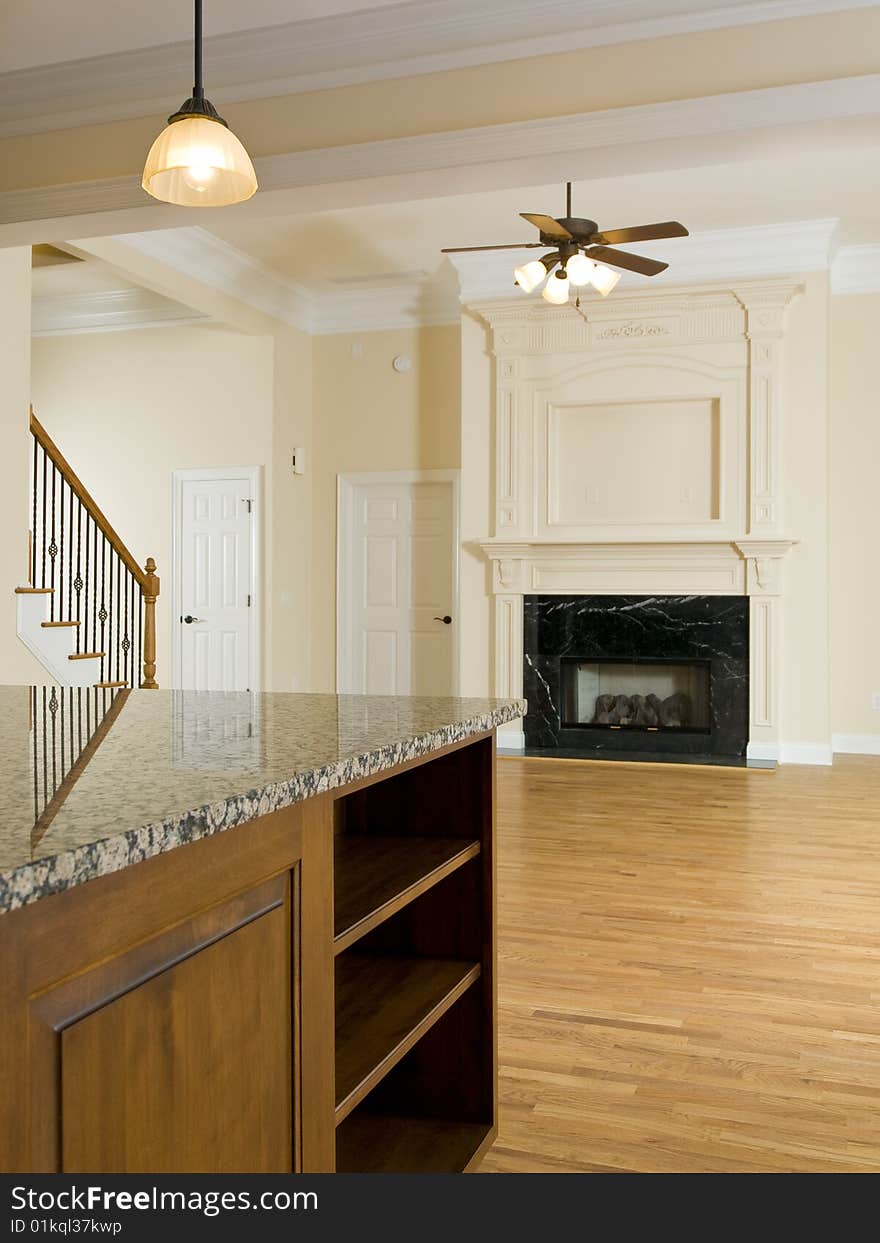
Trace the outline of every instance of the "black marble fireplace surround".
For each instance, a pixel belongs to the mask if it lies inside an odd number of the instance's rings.
[[[526,751],[563,756],[745,764],[749,713],[749,599],[743,596],[526,596],[524,603],[524,693],[530,708],[524,723]],[[646,663],[644,668],[695,662],[709,670],[709,729],[627,727],[617,729],[581,723],[564,725],[565,716],[571,716],[570,701],[562,689],[563,667],[578,662]]]

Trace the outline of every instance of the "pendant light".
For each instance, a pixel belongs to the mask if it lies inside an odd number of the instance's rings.
[[[142,181],[143,189],[157,200],[182,206],[209,207],[230,205],[250,198],[258,187],[253,165],[244,147],[204,95],[202,68],[202,0],[195,0],[194,23],[194,92],[168,120],[168,124],[152,145],[146,161]]]

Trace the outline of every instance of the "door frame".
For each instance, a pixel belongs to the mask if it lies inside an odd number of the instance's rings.
[[[452,586],[450,607],[453,617],[451,695],[456,696],[459,690],[460,625],[459,620],[460,574],[460,469],[425,469],[372,472],[354,472],[337,475],[336,620],[336,676],[337,694],[350,693],[352,673],[351,651],[353,615],[348,568],[353,550],[354,495],[356,487],[400,483],[447,483],[451,485],[452,511],[452,545],[451,552]]]
[[[182,684],[182,649],[180,623],[173,623],[173,617],[180,617],[182,610],[182,526],[183,514],[182,495],[184,482],[199,481],[211,482],[232,479],[247,481],[252,502],[250,595],[252,603],[249,612],[249,664],[248,679],[251,691],[261,690],[262,648],[262,581],[261,564],[263,489],[263,468],[258,466],[245,467],[202,467],[172,470],[172,668],[175,689]]]

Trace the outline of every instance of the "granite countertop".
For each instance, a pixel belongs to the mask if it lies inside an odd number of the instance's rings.
[[[44,687],[0,687],[0,914],[308,798],[394,766],[523,716],[527,706],[520,700],[163,691],[107,691]]]

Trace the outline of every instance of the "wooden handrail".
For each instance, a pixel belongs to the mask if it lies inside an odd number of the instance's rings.
[[[148,572],[140,567],[83,483],[35,415],[31,406],[30,415],[30,429],[35,438],[61,473],[73,493],[81,502],[117,554],[144,591],[147,585]]]
[[[137,684],[134,675],[134,663],[132,660],[132,685],[139,684],[142,689],[156,689],[156,602],[161,588],[154,559],[150,556],[142,570],[90,493],[30,407],[30,431],[61,478],[81,505],[139,588],[143,605],[143,634],[142,669],[137,671],[142,680]],[[52,505],[53,545],[50,550],[54,575],[54,534],[55,512],[53,498]],[[46,518],[44,501],[43,526],[43,571],[45,579],[45,528]],[[34,520],[36,524],[37,481],[35,476],[34,485]],[[80,581],[74,584],[78,594],[82,586]],[[104,612],[101,618],[102,625],[107,616]],[[61,517],[63,541],[63,506]],[[112,601],[112,575],[110,589]],[[88,567],[88,550],[85,561]]]

